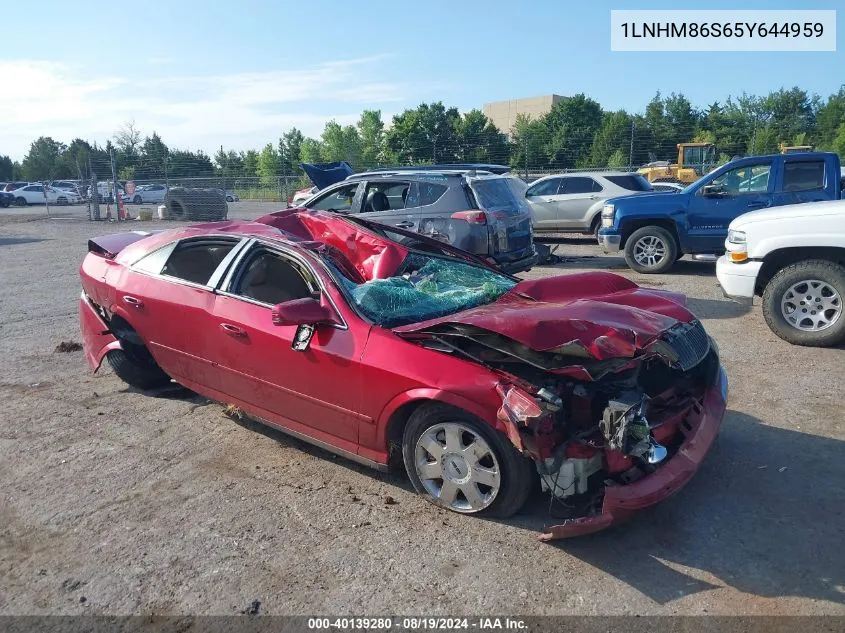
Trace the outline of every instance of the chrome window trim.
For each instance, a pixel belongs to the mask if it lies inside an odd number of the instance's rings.
[[[307,260],[286,245],[274,241],[255,238],[248,239],[248,245],[243,248],[236,262],[232,264],[225,279],[217,287],[214,293],[272,310],[274,304],[270,304],[237,294],[230,291],[234,278],[235,273],[243,265],[244,261],[255,248],[259,246],[293,260],[300,264],[307,269],[319,288],[320,293],[328,299],[341,321],[341,324],[331,324],[332,328],[340,330],[349,330],[348,325],[335,301],[327,291],[322,279]]]
[[[223,273],[217,274],[234,259],[233,252],[239,252],[249,240],[243,236],[231,235],[208,234],[179,239],[164,245],[157,249],[144,255],[134,262],[126,267],[133,272],[150,277],[185,286],[214,292],[215,286],[210,283]],[[182,242],[206,239],[222,239],[235,239],[237,241],[234,246],[221,262],[212,274],[207,284],[200,284],[160,273],[161,271],[154,273],[136,268],[136,264],[150,255],[166,248],[172,249],[168,257]],[[166,259],[162,269],[166,263]]]

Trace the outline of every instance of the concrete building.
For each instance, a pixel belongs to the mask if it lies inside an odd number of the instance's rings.
[[[518,114],[523,114],[535,119],[541,117],[549,112],[554,104],[564,99],[561,95],[552,94],[542,96],[501,101],[483,104],[483,112],[500,131],[510,134]]]

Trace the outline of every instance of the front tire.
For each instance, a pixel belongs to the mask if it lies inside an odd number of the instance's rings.
[[[431,403],[418,408],[408,421],[403,436],[403,460],[414,489],[435,505],[464,514],[475,514],[493,517],[508,517],[521,509],[532,491],[535,480],[535,471],[532,463],[518,453],[504,437],[462,410],[447,405]]]
[[[668,271],[674,264],[678,258],[679,248],[673,235],[667,230],[659,226],[647,226],[634,231],[626,241],[624,252],[625,261],[632,270],[644,274],[656,274]]]
[[[141,348],[145,354],[136,353],[135,350],[127,351],[123,349],[110,351],[106,357],[109,364],[120,379],[129,385],[138,389],[147,390],[164,386],[170,383],[170,378],[155,362],[145,348]],[[121,344],[131,347],[138,347],[127,343]]]
[[[775,274],[766,286],[763,295],[763,315],[770,329],[783,340],[795,345],[819,347],[832,346],[845,341],[845,315],[843,311],[843,298],[845,294],[845,266],[826,260],[807,260],[788,265]]]
[[[137,205],[143,204],[142,203],[142,198],[140,195],[136,195],[133,199],[133,203]]]
[[[28,205],[28,204],[27,200],[23,197],[17,197],[15,200],[15,204],[18,206],[24,207]]]

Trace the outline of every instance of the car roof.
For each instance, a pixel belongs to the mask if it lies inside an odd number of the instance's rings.
[[[399,166],[372,168],[362,173],[367,173],[388,171],[392,172],[407,171],[415,172],[428,171],[454,171],[458,172],[475,171],[485,171],[498,174],[506,173],[511,171],[510,167],[505,165],[482,163],[451,163],[447,164]]]
[[[638,175],[636,171],[603,171],[595,170],[593,171],[586,171],[568,172],[553,174],[539,178],[535,182],[552,178],[569,177],[579,176],[594,177],[623,176],[634,176]]]

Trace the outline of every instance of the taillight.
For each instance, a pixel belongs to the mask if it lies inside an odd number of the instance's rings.
[[[487,222],[486,214],[482,211],[476,210],[470,211],[462,211],[453,213],[450,218],[454,219],[463,220],[471,224],[486,224]]]

